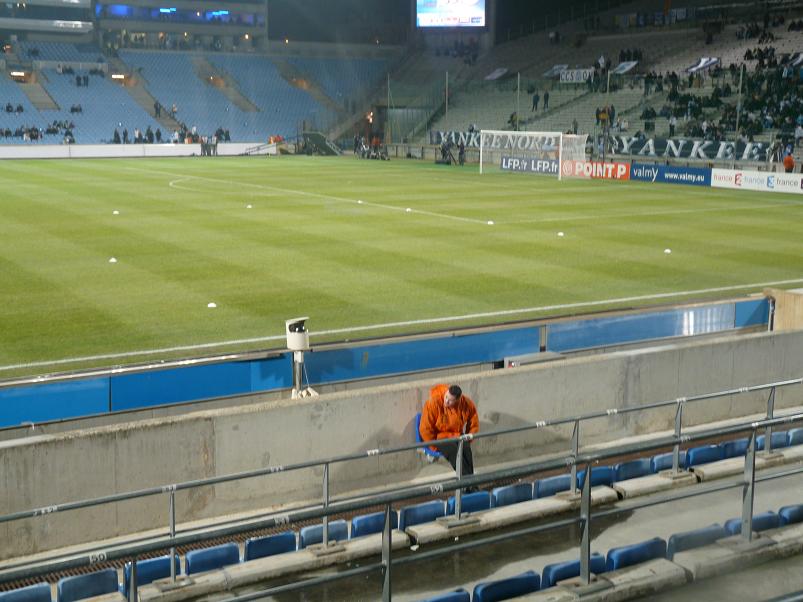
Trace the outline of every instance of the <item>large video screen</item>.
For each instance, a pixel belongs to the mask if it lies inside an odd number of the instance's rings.
[[[419,28],[438,27],[484,27],[486,23],[485,0],[416,0],[416,23]]]

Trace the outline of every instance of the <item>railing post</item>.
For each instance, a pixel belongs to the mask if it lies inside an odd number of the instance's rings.
[[[456,472],[458,481],[462,480],[463,460],[462,462],[464,441],[461,438],[458,444],[456,462]],[[455,492],[455,516],[457,520],[460,520],[462,507],[462,488],[458,488]]]
[[[572,439],[572,453],[573,459],[576,459],[579,452],[579,437],[580,421],[575,419],[573,430]],[[577,466],[573,461],[571,469],[571,487],[570,491],[573,496],[577,493],[576,481],[577,473]]]
[[[774,418],[774,407],[776,388],[773,386],[768,397],[767,404],[767,412],[766,417],[768,420]],[[765,432],[764,450],[768,453],[771,451],[772,447],[771,438],[772,440],[772,427],[767,425]]]
[[[391,575],[392,527],[391,515],[392,509],[389,503],[385,508],[385,519],[382,537],[382,564],[384,569],[383,590],[382,598],[383,602],[391,602]]]
[[[672,471],[674,475],[680,472],[680,439],[682,432],[682,416],[685,398],[679,398],[676,408],[675,424],[674,435],[676,439],[676,442],[673,449]]]
[[[137,559],[136,555],[132,558],[131,565],[131,569],[129,583],[129,589],[128,602],[137,602],[138,598],[137,575]]]
[[[329,502],[329,463],[325,463],[323,471],[323,495],[322,506],[325,511],[328,508]],[[328,515],[323,516],[322,529],[322,543],[324,548],[328,547],[329,542],[328,539],[328,527],[329,519]]]
[[[591,510],[591,463],[586,465],[582,487],[581,498],[581,531],[580,554],[580,579],[581,585],[588,585],[590,582],[590,535]]]
[[[175,489],[171,489],[169,496],[169,527],[171,540],[175,539],[175,526],[176,522],[175,518],[176,514],[175,493]],[[176,550],[174,545],[171,545],[169,553],[171,561],[170,564],[170,573],[171,581],[175,583],[176,577],[175,564],[173,560],[175,556]]]
[[[749,542],[752,540],[752,524],[754,497],[755,477],[756,429],[754,427],[749,438],[748,446],[745,457],[742,511],[741,530],[742,540]]]

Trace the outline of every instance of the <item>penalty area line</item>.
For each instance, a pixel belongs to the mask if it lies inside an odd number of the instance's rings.
[[[340,328],[313,332],[311,336],[322,336],[355,333],[401,327],[438,324],[468,320],[509,316],[547,311],[553,311],[664,299],[713,293],[795,284],[803,282],[803,278],[792,279],[681,291],[561,304],[459,315]],[[286,335],[269,336],[192,345],[70,358],[55,360],[0,366],[0,371],[62,365],[75,363],[127,358],[168,353],[216,348],[251,343],[284,340]]]

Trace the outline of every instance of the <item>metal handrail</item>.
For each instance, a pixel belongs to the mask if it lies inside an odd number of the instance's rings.
[[[448,479],[434,484],[416,486],[392,493],[380,493],[360,500],[332,502],[326,507],[313,508],[279,514],[266,518],[243,522],[239,525],[210,529],[201,534],[173,535],[156,536],[148,540],[127,544],[122,544],[87,554],[80,554],[54,562],[46,562],[31,566],[20,566],[0,571],[0,583],[29,578],[57,571],[87,566],[112,560],[133,558],[168,548],[196,544],[212,539],[234,536],[257,529],[264,529],[351,512],[378,505],[389,506],[394,503],[429,495],[434,495],[462,489],[466,487],[487,485],[501,479],[517,478],[579,464],[589,467],[604,460],[662,448],[675,444],[705,440],[715,436],[729,435],[749,431],[753,434],[751,450],[755,450],[755,432],[759,429],[803,421],[803,412],[786,416],[749,422],[697,432],[680,437],[666,436],[649,441],[628,444],[612,448],[557,458],[465,477]],[[737,486],[732,484],[712,487],[707,493]]]

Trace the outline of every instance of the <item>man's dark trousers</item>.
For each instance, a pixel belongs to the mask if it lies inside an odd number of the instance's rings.
[[[464,442],[463,446],[462,461],[462,476],[473,475],[473,458],[470,444]],[[449,443],[438,446],[439,451],[443,454],[455,470],[458,450],[458,443]]]

